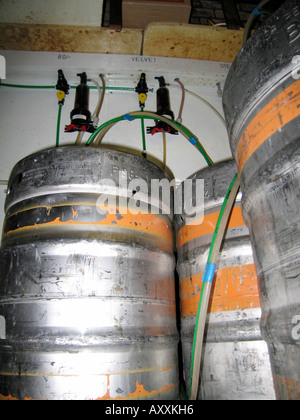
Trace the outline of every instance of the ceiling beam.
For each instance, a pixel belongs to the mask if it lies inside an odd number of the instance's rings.
[[[242,25],[235,1],[233,0],[222,0],[222,4],[224,15],[225,20],[228,29],[239,30],[242,26]]]

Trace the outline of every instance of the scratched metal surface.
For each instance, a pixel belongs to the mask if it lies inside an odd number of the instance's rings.
[[[300,236],[299,225],[300,172],[299,163],[300,158],[299,137],[300,111],[299,107],[300,79],[294,75],[300,63],[294,60],[300,53],[300,5],[298,0],[289,0],[255,33],[241,51],[231,69],[227,79],[223,98],[226,120],[231,139],[231,147],[239,169],[243,196],[243,211],[245,222],[249,228],[258,277],[262,307],[262,317],[261,326],[263,339],[268,343],[277,399],[300,399],[300,353],[299,336],[292,334],[293,322],[300,314],[299,263]]]
[[[260,321],[261,313],[257,280],[249,232],[241,217],[241,194],[239,194],[236,201],[217,263],[206,326],[203,358],[198,399],[219,400],[275,399],[275,395],[268,350],[260,331]],[[196,317],[202,284],[202,274],[205,268],[217,218],[229,185],[237,170],[236,163],[231,160],[200,171],[193,175],[193,179],[204,179],[204,219],[201,225],[191,225],[187,227],[187,215],[175,215],[175,228],[177,239],[177,249],[178,255],[177,268],[180,284],[181,314],[181,335],[185,375],[188,391],[190,387],[190,376],[191,358]]]
[[[20,162],[15,168],[10,179],[7,206],[7,215],[0,254],[0,313],[6,320],[6,338],[0,340],[0,398],[67,399],[176,399],[178,394],[178,335],[176,323],[173,242],[171,216],[154,214],[134,215],[118,206],[104,211],[97,201],[100,194],[115,194],[109,181],[119,183],[119,170],[128,186],[122,187],[119,198],[128,193],[129,200],[135,196],[147,205],[150,201],[150,193],[143,196],[132,190],[130,181],[141,177],[149,187],[152,178],[160,179],[166,176],[160,168],[138,156],[104,149],[74,147],[47,150],[33,155]],[[161,211],[163,204],[157,197],[156,204]]]

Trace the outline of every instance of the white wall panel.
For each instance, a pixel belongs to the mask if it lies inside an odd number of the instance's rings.
[[[223,114],[221,99],[218,95],[216,83],[220,82],[223,88],[229,64],[194,60],[152,57],[68,53],[0,51],[6,59],[7,73],[5,83],[13,83],[27,85],[55,85],[57,80],[57,70],[62,68],[70,86],[80,83],[76,74],[85,70],[89,77],[96,78],[100,72],[106,75],[107,86],[135,87],[139,79],[141,72],[145,72],[149,88],[154,90],[148,94],[145,110],[156,111],[156,96],[155,92],[158,87],[158,82],[155,77],[164,76],[166,82],[176,86],[170,86],[171,106],[177,118],[181,97],[181,92],[174,80],[177,76],[184,83],[185,87],[204,98]],[[0,104],[1,108],[0,121],[0,180],[7,180],[14,164],[27,155],[42,149],[55,146],[56,128],[58,105],[55,89],[21,89],[0,86]],[[187,93],[183,113],[183,124],[198,137],[213,160],[217,162],[230,158],[231,154],[226,129],[220,118],[198,98]],[[206,166],[206,162],[198,151],[182,135],[174,136],[167,134],[167,166],[176,178],[182,180]],[[134,92],[107,91],[100,117],[100,124],[110,119],[138,109],[138,95]],[[118,145],[142,151],[141,124],[139,120],[131,122],[125,121],[119,123],[108,132],[104,138],[103,144]],[[71,89],[63,107],[60,134],[60,145],[72,144],[76,138],[76,133],[64,133],[64,126],[70,123],[70,112],[74,106],[75,89]],[[146,135],[148,155],[152,158],[162,162],[162,134]],[[90,99],[90,110],[93,110],[97,101],[97,90],[91,90]],[[0,192],[0,225],[3,221],[3,188]],[[153,121],[145,121],[145,126],[153,125]]]
[[[103,0],[41,0],[0,0],[0,22],[15,23],[42,24],[73,25],[96,26],[101,26],[103,4]]]

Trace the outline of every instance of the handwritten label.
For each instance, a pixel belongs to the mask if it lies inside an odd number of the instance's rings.
[[[64,60],[71,59],[71,56],[67,54],[59,54],[57,58],[60,60]]]
[[[223,69],[229,69],[231,66],[231,64],[229,63],[220,63],[220,68]]]
[[[142,63],[155,63],[159,60],[155,57],[143,56],[132,56],[131,59],[133,62]]]

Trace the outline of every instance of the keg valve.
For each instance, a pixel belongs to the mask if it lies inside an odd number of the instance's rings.
[[[163,76],[155,78],[159,81],[159,87],[156,94],[157,100],[157,115],[166,117],[174,121],[174,114],[171,109],[170,100],[169,90],[166,86],[165,80]],[[154,127],[147,127],[147,133],[154,135],[155,133],[164,131],[170,134],[178,134],[178,131],[165,122],[159,120]]]
[[[62,70],[58,70],[58,78],[56,86],[57,93],[57,97],[59,101],[58,104],[60,105],[64,105],[64,101],[65,97],[69,92],[69,85],[66,79]]]
[[[80,77],[80,84],[77,86],[76,91],[74,108],[70,114],[71,119],[71,123],[65,127],[65,132],[72,132],[76,131],[85,132],[94,132],[95,130],[89,109],[89,87],[87,83],[87,76],[85,72],[76,75]]]
[[[147,98],[147,94],[149,90],[146,81],[146,77],[145,73],[141,73],[141,76],[139,81],[135,89],[136,93],[138,93],[139,102],[140,108],[144,108],[145,106],[145,102]]]

